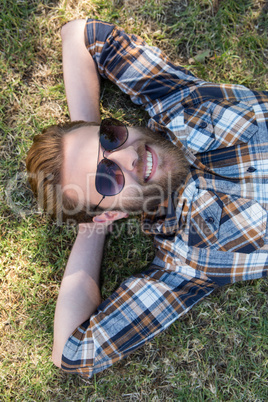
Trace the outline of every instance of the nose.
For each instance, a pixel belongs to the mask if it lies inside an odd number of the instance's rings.
[[[105,151],[104,155],[106,158],[111,160],[116,163],[122,168],[128,171],[132,171],[134,170],[138,160],[138,154],[132,145],[127,147],[110,152],[109,151]]]

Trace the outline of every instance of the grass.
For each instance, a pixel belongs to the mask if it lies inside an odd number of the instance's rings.
[[[261,90],[268,89],[267,80],[267,6],[265,0],[166,0],[93,1],[51,0],[2,0],[0,8],[0,63],[1,73],[0,110],[0,228],[1,232],[0,271],[1,290],[0,299],[0,392],[3,401],[196,401],[264,401],[268,400],[267,367],[267,284],[264,280],[241,283],[217,291],[170,328],[131,356],[88,381],[76,376],[69,376],[54,367],[50,359],[52,343],[53,316],[57,294],[64,269],[75,235],[75,227],[59,227],[39,211],[27,186],[25,175],[25,158],[34,135],[47,125],[69,120],[62,77],[60,27],[70,19],[91,16],[118,24],[128,31],[140,35],[152,45],[161,46],[174,62],[182,64],[202,78],[218,82],[234,82]],[[152,239],[142,235],[137,226],[139,218],[120,223],[108,238],[103,262],[102,293],[105,299],[124,278],[145,268],[153,257]],[[108,82],[102,85],[101,113],[105,116],[116,116],[131,125],[146,124],[148,117]]]

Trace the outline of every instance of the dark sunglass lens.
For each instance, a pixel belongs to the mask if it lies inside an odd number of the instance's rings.
[[[105,196],[112,196],[117,194],[123,189],[124,185],[124,176],[121,170],[118,165],[107,159],[103,159],[99,164],[97,168],[97,172],[96,176],[95,183],[96,188],[99,193]]]
[[[115,119],[106,119],[102,121],[100,128],[100,142],[103,148],[109,151],[117,148],[121,146],[126,141],[128,134],[127,129],[124,124],[119,121]]]

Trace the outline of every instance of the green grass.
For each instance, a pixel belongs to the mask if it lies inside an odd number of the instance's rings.
[[[267,7],[264,0],[182,0],[76,1],[2,0],[0,8],[0,62],[1,80],[0,103],[0,279],[1,283],[0,306],[0,392],[3,401],[190,401],[268,401],[267,368],[267,337],[267,283],[263,280],[238,284],[217,291],[170,328],[131,356],[88,381],[76,376],[67,375],[54,367],[50,359],[52,344],[53,317],[57,294],[64,269],[75,235],[75,229],[71,227],[58,227],[39,211],[27,186],[25,175],[25,158],[34,135],[47,125],[69,120],[62,77],[60,27],[71,18],[92,16],[121,25],[128,31],[140,35],[152,45],[161,46],[174,62],[182,64],[204,79],[220,82],[235,82],[256,89],[267,90],[267,30],[268,26]],[[145,268],[153,257],[152,241],[137,229],[139,218],[119,224],[107,240],[102,273],[102,292],[104,299],[128,276]],[[105,116],[116,116],[131,125],[146,124],[148,117],[108,82],[102,85],[101,113]]]

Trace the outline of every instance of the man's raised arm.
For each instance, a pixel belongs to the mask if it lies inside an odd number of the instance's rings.
[[[54,325],[54,340],[52,358],[55,365],[61,368],[61,358],[64,345],[76,327],[90,317],[95,311],[100,303],[99,275],[105,236],[105,227],[92,223],[80,224],[77,237],[67,264],[61,285],[57,302]],[[99,101],[99,76],[94,61],[85,46],[84,34],[85,20],[75,20],[65,25],[62,30],[63,67],[65,88],[70,115],[72,121],[79,120],[100,122]]]
[[[99,279],[100,267],[105,236],[101,233],[98,233],[98,229],[96,224],[81,224],[79,228],[78,234],[66,267],[63,279],[61,285],[57,302],[54,325],[54,339],[52,359],[56,366],[61,367],[61,359],[64,346],[67,340],[74,330],[82,323],[89,318],[91,314],[95,312],[101,301],[99,286]]]
[[[64,82],[70,116],[72,121],[81,120],[100,123],[99,98],[100,91],[99,86],[99,75],[97,71],[96,65],[86,48],[85,43],[84,32],[86,21],[84,20],[74,20],[63,26],[61,33],[62,41],[63,63]]]

